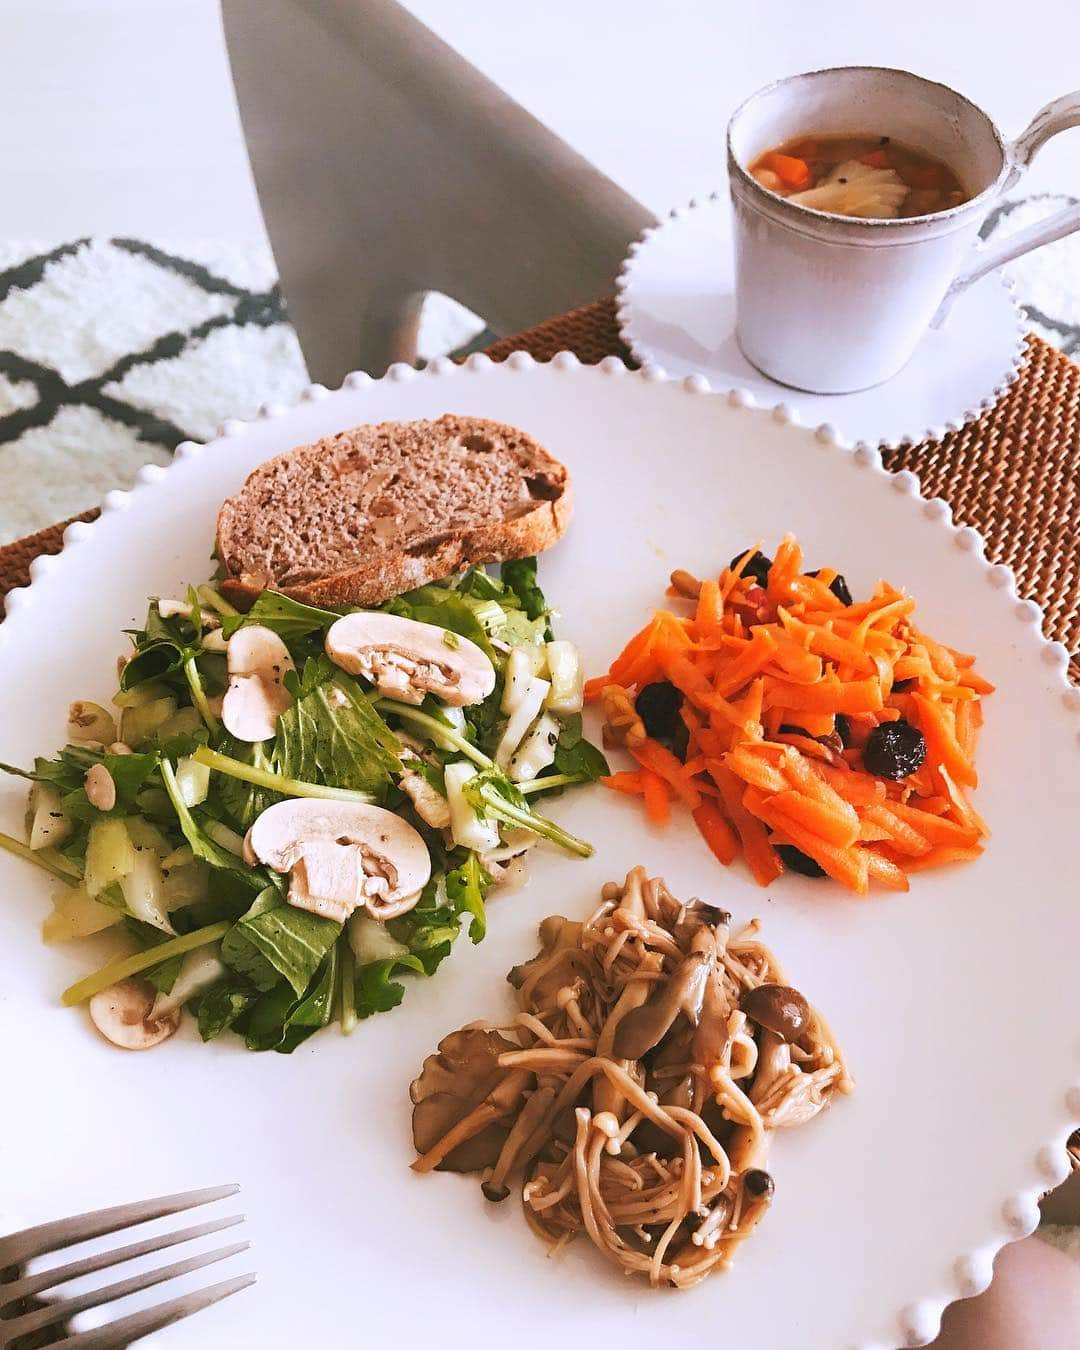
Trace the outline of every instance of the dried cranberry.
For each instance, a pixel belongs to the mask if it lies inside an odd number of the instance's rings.
[[[925,739],[920,730],[904,719],[881,724],[871,733],[863,752],[864,767],[872,774],[897,781],[916,772],[925,760],[927,749]]]
[[[647,734],[654,739],[664,741],[672,740],[676,736],[679,726],[686,727],[679,715],[683,699],[681,692],[669,681],[659,681],[645,686],[638,694],[635,703],[636,712],[642,720]]]
[[[747,561],[742,570],[742,576],[753,577],[761,587],[767,587],[769,572],[773,564],[772,560],[759,551],[755,551]],[[743,555],[739,553],[729,562],[729,568],[734,569],[740,561]]]
[[[809,877],[824,877],[826,873],[815,860],[811,858],[793,845],[777,844],[776,848],[784,864],[794,872]]]

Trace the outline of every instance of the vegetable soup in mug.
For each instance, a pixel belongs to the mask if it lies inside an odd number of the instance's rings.
[[[887,136],[859,135],[798,136],[756,157],[748,171],[762,186],[798,204],[834,214],[867,218],[913,217],[933,214],[960,204],[970,197],[955,173],[944,162]]]

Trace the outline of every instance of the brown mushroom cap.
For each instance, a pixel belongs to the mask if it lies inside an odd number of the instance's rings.
[[[496,1032],[477,1028],[466,1028],[452,1033],[440,1042],[436,1053],[426,1058],[419,1076],[410,1086],[410,1095],[414,1105],[412,1125],[414,1144],[419,1155],[427,1153],[461,1120],[487,1097],[507,1075],[498,1066],[498,1056],[519,1047]],[[491,1124],[453,1149],[439,1165],[437,1170],[472,1172],[494,1165],[509,1131],[510,1121]]]
[[[681,1011],[693,1027],[699,1020],[707,983],[715,960],[703,951],[694,951],[683,959],[662,988],[660,994],[642,1006],[631,1011],[622,1018],[615,1032],[613,1050],[617,1058],[638,1060],[656,1045],[667,1033]]]
[[[762,1027],[774,1033],[789,1044],[798,1040],[809,1027],[812,1015],[808,1003],[799,991],[791,987],[773,984],[764,984],[752,989],[746,990],[740,999],[740,1006],[749,1018]]]

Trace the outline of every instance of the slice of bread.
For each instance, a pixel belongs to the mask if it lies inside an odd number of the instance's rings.
[[[571,514],[571,483],[567,470],[530,436],[513,427],[484,419],[447,414],[433,421],[390,422],[361,426],[277,456],[254,470],[238,493],[222,504],[217,523],[217,552],[224,574],[220,589],[228,599],[243,609],[266,587],[316,605],[375,604],[411,588],[448,576],[470,565],[527,556],[552,546],[565,531]]]

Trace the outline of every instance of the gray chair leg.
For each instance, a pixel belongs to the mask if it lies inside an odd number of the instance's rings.
[[[417,298],[431,290],[444,291],[478,313],[496,332],[511,332],[609,292],[627,245],[654,217],[516,104],[393,0],[222,0],[225,28],[244,127],[261,203],[291,312],[313,377],[331,383],[357,364],[379,375],[388,363],[414,356]]]

